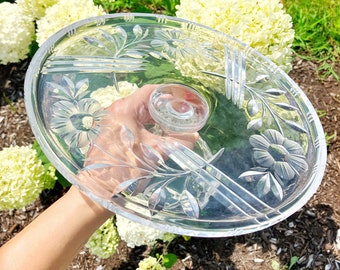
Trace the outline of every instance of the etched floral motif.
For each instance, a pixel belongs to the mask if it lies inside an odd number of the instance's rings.
[[[151,46],[155,49],[160,52],[159,56],[162,56],[173,61],[175,59],[181,58],[185,58],[191,56],[191,57],[197,55],[197,51],[193,49],[193,45],[195,40],[189,38],[184,35],[183,31],[175,29],[170,30],[158,30],[155,34],[155,38],[151,42]],[[156,57],[156,52],[153,52],[152,55]]]
[[[305,160],[302,147],[297,143],[293,141],[283,137],[279,132],[275,130],[270,129],[265,131],[262,135],[252,135],[249,140],[251,145],[254,147],[254,157],[256,162],[260,165],[267,168],[271,169],[274,173],[277,176],[284,181],[288,181],[294,178],[294,176],[307,170],[308,166]]]
[[[83,171],[108,171],[112,167],[126,167],[133,171],[142,172],[140,177],[134,179],[129,175],[119,181],[119,193],[131,197],[138,195],[144,199],[152,216],[162,211],[173,213],[195,219],[202,217],[212,201],[223,206],[225,211],[247,216],[261,213],[262,209],[272,209],[262,198],[266,195],[272,194],[277,200],[282,200],[287,186],[299,177],[308,167],[302,146],[291,138],[298,138],[304,141],[307,136],[307,130],[303,127],[299,107],[290,103],[288,87],[279,80],[271,79],[271,70],[250,65],[246,52],[240,52],[237,47],[219,45],[215,47],[183,29],[165,29],[153,31],[136,24],[129,33],[121,26],[103,28],[93,35],[84,35],[83,40],[93,51],[95,55],[87,56],[52,56],[45,68],[46,73],[67,72],[72,68],[72,72],[87,73],[103,73],[112,80],[112,84],[89,92],[89,80],[83,79],[74,83],[70,77],[64,76],[59,84],[49,81],[47,85],[57,99],[52,108],[51,128],[70,148],[82,148],[82,154],[86,154],[87,148],[99,134],[105,110],[112,102],[131,93],[138,85],[122,84],[130,78],[123,75],[144,72],[153,60],[165,61],[180,72],[183,78],[189,78],[214,91],[224,94],[225,99],[230,100],[245,116],[247,123],[242,127],[247,128],[247,134],[260,133],[253,135],[246,135],[245,141],[253,147],[253,159],[258,167],[249,168],[238,177],[249,181],[240,183],[221,170],[210,161],[202,158],[193,151],[173,142],[158,140],[156,147],[141,143],[137,145],[132,130],[124,126],[114,130],[111,125],[105,129],[110,137],[120,147],[125,147],[128,155],[116,154],[124,151],[110,151],[106,143],[95,149],[106,153],[97,160],[93,159],[88,165],[84,165]],[[217,160],[223,153],[224,144],[217,150]],[[116,191],[110,191],[110,197]]]
[[[60,100],[64,100],[72,102],[76,102],[81,100],[89,94],[89,80],[86,78],[82,80],[79,81],[75,84],[72,79],[67,76],[63,76],[61,80],[60,84],[53,82],[47,82],[47,88],[51,90],[53,94],[53,96],[55,96]]]
[[[258,180],[257,187],[257,191],[261,197],[272,191],[277,198],[282,199],[283,195],[282,187],[295,177],[300,175],[300,173],[304,172],[309,168],[301,146],[297,143],[284,137],[277,131],[272,129],[268,129],[262,135],[251,135],[249,141],[252,146],[254,151],[253,155],[256,163],[263,167],[257,167],[240,175],[240,178],[249,178],[252,180]]]
[[[84,150],[88,145],[99,133],[99,122],[105,113],[100,103],[94,99],[86,97],[90,94],[89,87],[89,82],[86,78],[75,83],[67,76],[63,76],[61,80],[60,84],[53,82],[47,82],[47,86],[58,100],[53,104],[52,109],[53,118],[51,116],[50,125],[51,129],[71,148],[81,148]]]
[[[90,142],[98,136],[100,128],[99,123],[105,112],[98,101],[89,98],[85,98],[76,103],[64,100],[56,102],[53,107],[53,117],[50,124],[53,131],[61,137],[70,148],[84,148],[89,145]]]

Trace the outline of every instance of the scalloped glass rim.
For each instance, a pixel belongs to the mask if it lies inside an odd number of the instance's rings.
[[[29,120],[34,134],[43,151],[59,172],[61,172],[72,184],[76,186],[90,197],[111,211],[126,217],[132,220],[158,229],[185,235],[205,237],[222,237],[239,235],[261,230],[282,221],[305,205],[311,197],[316,191],[321,182],[325,170],[327,155],[326,146],[323,129],[316,113],[311,103],[301,89],[282,71],[273,63],[268,59],[252,49],[252,53],[263,60],[277,74],[284,78],[286,83],[290,85],[299,96],[300,104],[304,106],[303,113],[306,119],[313,119],[313,126],[310,126],[311,131],[312,141],[317,141],[315,156],[316,163],[313,168],[314,173],[308,183],[301,188],[300,194],[304,194],[287,202],[283,202],[275,213],[269,213],[266,218],[253,225],[238,223],[237,227],[233,227],[233,223],[209,220],[205,221],[212,226],[205,228],[197,224],[195,220],[177,220],[175,216],[165,222],[138,211],[133,211],[109,200],[105,200],[97,196],[79,184],[73,173],[66,168],[61,159],[59,150],[52,144],[44,127],[44,120],[40,115],[40,108],[43,104],[38,101],[37,90],[39,86],[38,75],[39,75],[43,64],[49,55],[51,50],[64,36],[74,33],[76,28],[82,26],[115,18],[132,17],[157,18],[178,23],[189,23],[198,27],[225,37],[239,44],[247,50],[249,47],[241,42],[218,31],[208,27],[181,19],[162,15],[135,13],[127,14],[110,14],[102,16],[85,19],[72,24],[64,28],[49,38],[39,49],[34,56],[28,69],[25,81],[25,101]],[[119,197],[113,199],[118,201],[123,199]],[[219,226],[214,226],[215,222]]]

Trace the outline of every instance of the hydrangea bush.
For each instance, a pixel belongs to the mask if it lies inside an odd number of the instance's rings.
[[[37,41],[40,46],[49,37],[64,27],[76,21],[90,17],[106,14],[101,6],[96,6],[92,0],[84,0],[80,1],[76,0],[18,0],[14,3],[4,2],[0,3],[0,56],[0,64],[16,63],[27,58],[30,51],[30,46],[33,41]]]
[[[292,43],[294,38],[294,31],[292,28],[292,20],[291,16],[287,14],[279,0],[261,0],[257,1],[251,0],[217,0],[213,1],[209,0],[198,0],[194,1],[188,0],[181,0],[180,4],[175,8],[177,9],[176,16],[185,19],[211,27],[227,34],[240,40],[254,48],[270,59],[285,71],[287,72],[291,70]]]
[[[79,0],[59,0],[56,4],[46,9],[45,16],[37,21],[37,41],[40,46],[52,35],[64,27],[74,22],[90,17],[97,16],[105,14],[103,7],[95,6],[92,0],[82,0],[80,5]]]
[[[266,56],[288,73],[291,69],[292,44],[294,37],[294,31],[292,27],[292,19],[285,11],[279,0],[262,0],[258,1],[248,0],[219,0],[215,1],[203,0],[192,1],[188,0],[181,0],[177,8],[176,16],[212,27],[236,38],[253,47]],[[96,6],[92,0],[82,0],[80,5],[78,0],[17,0],[15,4],[1,3],[0,28],[0,46],[7,49],[0,51],[0,64],[6,64],[12,62],[17,62],[26,58],[29,51],[29,45],[34,38],[34,19],[37,25],[36,38],[40,45],[50,36],[65,26],[80,19],[105,14],[104,8],[107,3],[112,4],[112,0],[95,1],[101,5]],[[15,30],[12,25],[16,25]]]
[[[7,210],[19,208],[29,204],[38,198],[42,190],[53,188],[56,180],[55,169],[51,164],[46,169],[37,155],[37,151],[30,146],[11,146],[13,147],[4,148],[0,153],[0,210]]]
[[[84,247],[87,247],[91,253],[101,258],[105,259],[109,257],[114,254],[119,244],[120,240],[114,221],[113,217],[107,220],[90,238]]]
[[[29,51],[29,46],[31,43],[34,36],[35,27],[32,18],[25,13],[19,5],[6,2],[0,3],[0,49],[0,64],[5,64],[18,62],[26,58]]]
[[[155,257],[150,257],[152,256],[144,258],[142,261],[139,262],[138,267],[136,270],[162,270],[167,269],[161,265]]]
[[[21,7],[25,14],[29,15],[30,16],[34,19],[38,19],[42,18],[45,14],[45,10],[49,7],[50,7],[57,3],[58,0],[17,0],[16,3],[17,3],[19,7]]]
[[[116,215],[116,224],[117,228],[120,238],[126,242],[128,247],[135,248],[133,247],[144,245],[153,245],[157,239],[162,239],[165,234],[165,232],[145,226],[127,219],[119,215]]]
[[[114,254],[121,240],[125,241],[128,247],[132,248],[145,245],[151,246],[156,244],[157,240],[161,240],[164,242],[169,243],[175,239],[177,235],[170,233],[168,233],[145,226],[127,219],[119,215],[115,215],[107,220],[89,239],[85,246],[89,249],[90,253],[104,259],[108,258]],[[144,259],[140,264],[138,269],[166,269],[159,263],[167,255],[161,255],[159,260],[153,257]],[[157,268],[147,268],[152,266]]]

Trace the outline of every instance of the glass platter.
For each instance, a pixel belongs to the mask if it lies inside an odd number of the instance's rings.
[[[163,230],[179,234],[206,237],[234,236],[264,229],[286,218],[302,207],[316,191],[322,179],[326,162],[326,147],[323,130],[316,113],[306,96],[290,78],[274,64],[253,49],[234,39],[210,28],[177,18],[151,14],[110,14],[77,22],[63,29],[51,37],[40,48],[31,61],[25,81],[25,100],[29,119],[36,138],[44,152],[57,169],[74,185],[108,209],[134,221]]]

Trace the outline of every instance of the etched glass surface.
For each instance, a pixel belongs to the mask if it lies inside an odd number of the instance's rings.
[[[179,234],[207,236],[226,236],[246,233],[265,228],[285,218],[303,206],[316,190],[322,178],[326,158],[323,131],[314,109],[298,86],[271,62],[239,41],[208,28],[182,20],[159,15],[117,14],[88,19],[69,26],[49,39],[38,51],[30,66],[25,86],[29,118],[36,136],[47,156],[70,181],[106,207],[135,221]]]

